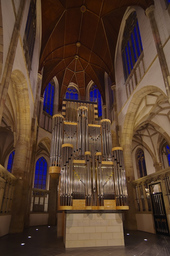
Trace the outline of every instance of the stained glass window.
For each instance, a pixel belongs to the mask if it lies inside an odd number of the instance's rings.
[[[49,83],[46,88],[44,92],[44,96],[43,109],[45,112],[52,116],[53,115],[53,111],[54,97],[54,85],[53,85],[50,83]]]
[[[90,96],[90,101],[93,102],[97,102],[98,106],[98,117],[101,117],[102,115],[102,101],[100,92],[96,85],[93,85],[90,89],[90,94],[89,92]]]
[[[139,178],[147,175],[146,165],[145,160],[144,151],[142,149],[138,149],[136,152],[136,158],[137,168],[139,176]]]
[[[15,151],[12,151],[9,156],[8,161],[7,169],[10,173],[12,171],[13,161],[14,161]]]
[[[136,12],[133,12],[128,18],[126,22],[126,24],[123,36],[122,45],[122,56],[123,64],[125,79],[126,80],[134,67],[135,64],[139,57],[143,51],[142,43],[141,38],[138,21],[137,19]]]
[[[42,189],[46,189],[46,185],[47,171],[47,162],[44,157],[42,157],[38,159],[36,163],[35,171],[34,188]]]
[[[68,87],[66,92],[65,97],[66,99],[77,100],[78,100],[78,92],[76,88],[72,87]]]

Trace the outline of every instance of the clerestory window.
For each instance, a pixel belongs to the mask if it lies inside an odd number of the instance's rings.
[[[100,92],[96,85],[92,85],[89,92],[90,100],[92,102],[97,102],[98,106],[98,117],[101,117],[102,115],[102,100]]]
[[[52,116],[53,114],[54,97],[54,93],[55,89],[54,88],[54,84],[53,86],[50,82],[46,87],[45,91],[44,92],[44,96],[43,109],[45,112]]]
[[[125,80],[127,79],[133,69],[135,65],[135,64],[143,51],[143,49],[140,32],[136,12],[132,12],[128,18],[126,22],[126,25],[124,31],[122,43],[122,55],[123,65]]]

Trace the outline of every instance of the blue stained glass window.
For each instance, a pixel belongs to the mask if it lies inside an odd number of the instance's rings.
[[[102,104],[101,95],[99,90],[96,85],[93,85],[90,89],[90,94],[89,92],[90,96],[90,101],[93,102],[97,102],[98,104],[98,117],[101,117],[102,115]]]
[[[126,80],[133,69],[136,62],[141,54],[143,50],[140,32],[136,14],[136,12],[133,12],[129,17],[126,22],[126,24],[123,36],[122,45],[122,56],[124,72],[125,80]]]
[[[170,148],[167,144],[166,146],[166,150],[168,162],[168,163],[170,167]]]
[[[134,42],[133,33],[131,35],[132,46],[133,50],[134,61],[136,62],[137,60],[136,51]]]
[[[133,68],[132,57],[131,53],[130,44],[128,40],[128,52],[130,59],[130,64],[132,70]]]
[[[72,87],[68,87],[66,92],[65,97],[67,99],[74,100],[78,100],[78,92],[76,88]]]
[[[35,172],[34,184],[34,188],[42,189],[46,189],[46,185],[47,171],[47,162],[44,157],[42,157],[38,159],[36,163]]]
[[[8,161],[7,169],[10,173],[12,171],[13,161],[14,161],[15,151],[12,151],[9,156]]]
[[[54,86],[50,83],[49,83],[46,88],[44,92],[44,97],[43,110],[47,113],[52,116],[53,115],[53,111],[54,97]]]

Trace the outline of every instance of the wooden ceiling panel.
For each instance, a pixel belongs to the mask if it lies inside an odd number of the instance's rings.
[[[63,82],[63,84],[68,86],[74,75],[74,72],[73,72],[68,69],[66,69],[65,72]]]
[[[76,51],[77,49],[75,44],[71,45],[66,45],[64,48],[64,52],[63,57],[66,58],[70,57],[74,58],[75,54],[76,56]]]
[[[86,0],[85,6],[86,4],[87,9],[99,16],[100,14],[100,12],[102,8],[102,4],[103,0]]]
[[[68,70],[69,69],[73,71],[75,71],[76,64],[76,60],[74,58],[68,66]]]
[[[87,11],[83,14],[82,26],[81,29],[80,43],[84,45],[90,49],[91,49],[92,46],[95,39],[95,35],[97,27],[99,20],[99,18],[95,15]]]
[[[90,57],[91,51],[91,49],[86,47],[87,46],[82,45],[81,46],[78,50],[78,54],[80,58],[86,61],[88,61]]]
[[[75,8],[67,10],[66,15],[66,24],[67,30],[65,30],[65,39],[64,41],[65,45],[76,43],[79,37],[80,27],[82,13],[81,13],[79,8]]]
[[[78,60],[80,59],[76,60],[76,67],[75,71],[77,72],[83,70],[84,70],[82,65],[81,64],[80,60]]]
[[[85,73],[83,72],[78,72],[77,74],[76,72],[77,82],[79,84],[79,88],[85,88]]]
[[[70,9],[71,8],[78,8],[79,7],[80,8],[83,4],[84,0],[77,0],[79,1],[75,0],[67,0],[66,3],[67,1],[66,6],[66,8]]]
[[[51,0],[43,0],[41,1],[42,11],[42,49],[44,49],[45,45],[47,42],[53,30],[57,23],[64,11],[64,7],[63,6],[60,2],[61,1]],[[48,3],[48,8],[47,6]]]

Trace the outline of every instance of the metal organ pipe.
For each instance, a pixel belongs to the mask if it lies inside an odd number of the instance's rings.
[[[111,125],[111,121],[108,119],[102,119],[101,122],[101,133],[102,137],[101,135],[102,145],[102,152],[104,160],[111,160],[111,154],[112,144],[111,131],[110,127]]]
[[[61,170],[60,166],[61,156],[61,147],[63,139],[63,122],[64,118],[61,114],[57,114],[53,116],[52,133],[51,149],[50,158],[50,163],[49,174],[55,174],[59,175]]]
[[[60,199],[61,205],[70,206],[72,205],[72,196],[73,178],[73,169],[72,165],[73,157],[73,145],[71,144],[63,144],[62,147],[62,177],[61,192],[60,196],[61,200]]]
[[[85,195],[86,201],[86,206],[91,206],[92,200],[91,201],[92,197],[92,191],[91,176],[91,152],[87,151],[85,153],[86,169],[86,197]]]
[[[113,149],[112,147],[113,156],[114,168],[115,184],[116,202],[118,206],[126,206],[128,202],[127,201],[128,197],[127,192],[126,177],[124,165],[123,154],[123,149],[120,147],[114,147]]]
[[[78,109],[78,113],[77,120],[78,124],[77,129],[78,136],[77,137],[77,147],[79,152],[79,156],[84,156],[85,152],[88,151],[88,119],[88,108],[84,106],[80,106]]]
[[[103,206],[104,205],[104,201],[103,186],[103,181],[102,166],[101,167],[102,163],[102,154],[101,152],[97,152],[96,155],[96,161],[97,177],[97,192],[98,196],[99,206]]]

